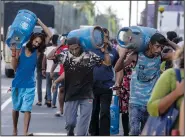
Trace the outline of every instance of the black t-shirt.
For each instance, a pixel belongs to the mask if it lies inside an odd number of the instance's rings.
[[[68,51],[64,51],[57,55],[57,62],[61,64],[63,64],[65,73],[65,101],[73,101],[81,99],[93,99],[93,89],[92,91],[93,83],[93,69],[95,65],[100,65],[102,61],[101,58],[94,53],[92,52],[83,52],[80,57],[75,57]]]

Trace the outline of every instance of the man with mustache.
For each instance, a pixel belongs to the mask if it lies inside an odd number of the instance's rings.
[[[33,33],[30,38],[29,42],[28,42],[25,47],[24,45],[21,50],[16,49],[16,45],[12,45],[11,47],[12,53],[12,59],[11,63],[13,68],[16,73],[15,72],[15,77],[12,82],[12,98],[13,108],[12,112],[13,122],[13,135],[17,135],[17,126],[18,122],[19,112],[20,111],[25,114],[24,115],[24,135],[30,135],[32,134],[28,134],[29,122],[30,124],[32,106],[34,101],[35,93],[35,70],[37,62],[37,58],[39,57],[39,54],[45,50],[45,38],[43,34],[39,33]],[[49,29],[42,23],[40,19],[38,19],[38,23],[43,29],[47,35],[47,39],[50,39],[51,35],[52,35]]]
[[[124,51],[117,62],[115,67],[115,71],[118,72],[123,69],[124,70],[126,65],[127,67],[131,62],[136,60],[136,65],[132,73],[131,78],[130,89],[129,110],[129,119],[130,131],[130,135],[139,135],[141,132],[143,128],[148,117],[147,106],[147,104],[151,94],[153,88],[160,75],[160,66],[163,60],[168,60],[172,59],[173,53],[168,53],[163,56],[162,57],[161,53],[164,46],[165,45],[172,47],[175,51],[178,47],[179,46],[169,40],[166,39],[162,34],[156,33],[151,38],[149,43],[148,48],[146,51],[137,53],[135,52],[131,53],[127,58],[126,56],[126,52],[127,54],[128,50],[124,50]]]
[[[82,47],[79,38],[74,37],[72,38],[67,39],[67,43],[69,50],[67,51],[63,51],[59,54],[54,53],[57,49],[52,51],[47,57],[49,59],[55,60],[55,63],[58,63],[63,64],[65,75],[65,109],[64,114],[66,118],[66,125],[67,135],[69,136],[73,136],[74,134],[74,128],[76,127],[77,121],[77,115],[78,107],[80,107],[79,123],[78,124],[77,135],[84,136],[88,135],[88,131],[92,110],[93,97],[94,99],[93,92],[93,68],[97,65],[101,66],[102,65],[110,66],[111,63],[110,60],[109,52],[106,45],[102,50],[104,50],[104,60],[102,60],[99,56],[92,52],[88,51],[85,51]]]

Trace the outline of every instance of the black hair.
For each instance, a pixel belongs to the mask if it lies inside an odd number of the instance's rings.
[[[31,36],[29,41],[26,45],[26,46],[29,50],[29,51],[33,53],[37,48],[39,50],[37,51],[41,53],[44,52],[46,47],[45,42],[45,36],[41,33],[33,33]],[[32,43],[35,38],[37,38],[38,36],[41,40],[41,41],[40,45],[36,48],[33,48],[33,47]]]
[[[177,33],[174,31],[168,31],[167,34],[167,38],[171,41],[175,38],[177,37]]]
[[[177,44],[182,41],[183,41],[182,37],[177,37],[172,40],[172,41]]]
[[[57,45],[57,43],[59,36],[58,34],[54,34],[52,37],[52,39],[51,39],[53,44],[56,45]]]
[[[45,37],[47,37],[47,35],[43,29],[41,32],[41,34]]]
[[[71,37],[73,38],[68,38],[66,43],[67,43],[68,46],[72,45],[77,44],[80,46],[80,56],[84,51],[84,50],[80,43],[80,42],[79,38],[75,37]],[[69,52],[71,53],[70,49]]]
[[[165,45],[167,42],[166,38],[161,34],[160,33],[156,33],[151,37],[150,41],[152,45],[156,44],[156,42],[157,42],[162,45]]]
[[[73,37],[68,39],[67,38],[67,43],[68,45],[79,44],[77,45],[81,46],[79,38],[75,37]]]
[[[108,34],[108,40],[109,38],[109,30],[106,28],[102,28],[103,31]]]

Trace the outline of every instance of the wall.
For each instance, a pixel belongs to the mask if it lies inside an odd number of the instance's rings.
[[[184,17],[182,15],[185,13],[183,12],[179,12],[180,14],[180,25],[178,30],[177,25],[177,16],[178,12],[172,11],[167,11],[163,13],[162,23],[161,32],[165,34],[166,34],[167,31],[176,31],[180,36],[184,38]],[[158,13],[158,30],[160,30],[160,24],[159,26],[160,20],[160,13]]]

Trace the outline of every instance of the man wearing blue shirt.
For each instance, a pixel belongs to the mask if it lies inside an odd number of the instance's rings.
[[[98,135],[102,136],[106,135],[109,136],[110,134],[110,108],[112,97],[112,89],[110,89],[114,84],[115,83],[114,78],[115,73],[113,68],[115,64],[119,57],[118,53],[117,53],[116,49],[112,48],[112,47],[109,43],[109,32],[107,29],[103,28],[104,32],[104,45],[107,44],[108,44],[108,53],[110,57],[111,63],[111,65],[109,66],[102,65],[100,66],[96,66],[93,71],[94,79],[94,84],[93,89],[94,95],[93,108],[92,112],[91,121],[90,125],[89,130],[90,135],[94,136]],[[104,59],[104,50],[103,50],[96,49],[92,51],[99,56],[103,59]],[[100,118],[99,116],[100,113]]]

